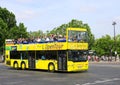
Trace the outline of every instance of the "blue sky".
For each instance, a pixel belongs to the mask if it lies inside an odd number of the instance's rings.
[[[113,29],[112,22],[115,21],[116,21],[116,35],[119,34],[120,34],[120,0],[0,0],[0,6],[6,8],[10,11],[14,13],[16,17],[17,23],[23,22],[26,27],[27,27],[27,31],[35,31],[40,30],[44,31],[51,30],[55,27],[57,27],[65,23],[67,23],[71,21],[73,19],[75,19],[83,21],[83,23],[87,23],[90,27],[92,32],[95,36],[97,38],[99,38],[107,34],[108,34],[113,37]]]

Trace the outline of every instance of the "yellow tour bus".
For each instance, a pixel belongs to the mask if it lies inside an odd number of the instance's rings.
[[[87,55],[88,49],[88,41],[87,30],[82,28],[67,28],[66,31],[66,37],[64,38],[61,37],[59,40],[58,37],[56,41],[54,41],[54,40],[42,42],[33,42],[15,43],[15,40],[11,39],[6,39],[5,50],[5,61],[6,65],[12,67],[16,69],[36,69],[47,70],[51,72],[57,71],[72,72],[83,71],[87,71],[89,66],[88,63]]]

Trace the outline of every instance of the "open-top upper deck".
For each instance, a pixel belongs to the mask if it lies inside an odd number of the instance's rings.
[[[6,50],[12,50],[23,51],[27,50],[25,51],[30,50],[87,50],[88,48],[88,44],[87,40],[88,40],[87,34],[87,30],[86,29],[78,28],[68,28],[66,31],[66,38],[55,41],[53,39],[53,41],[37,42],[31,42],[33,43],[29,42],[17,43],[12,39],[6,39]]]

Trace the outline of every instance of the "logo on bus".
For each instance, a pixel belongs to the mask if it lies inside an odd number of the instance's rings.
[[[61,44],[57,45],[59,44],[54,44],[52,45],[46,45],[46,49],[51,50],[56,50],[63,49],[61,48],[65,45]]]

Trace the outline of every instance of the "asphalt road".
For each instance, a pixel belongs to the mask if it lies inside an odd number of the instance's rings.
[[[53,73],[50,73],[46,71],[34,70],[16,70],[8,67],[1,63],[0,64],[0,85],[120,85],[120,64],[108,63],[90,63],[90,67],[88,71],[86,72],[69,73],[61,73],[57,72]]]

